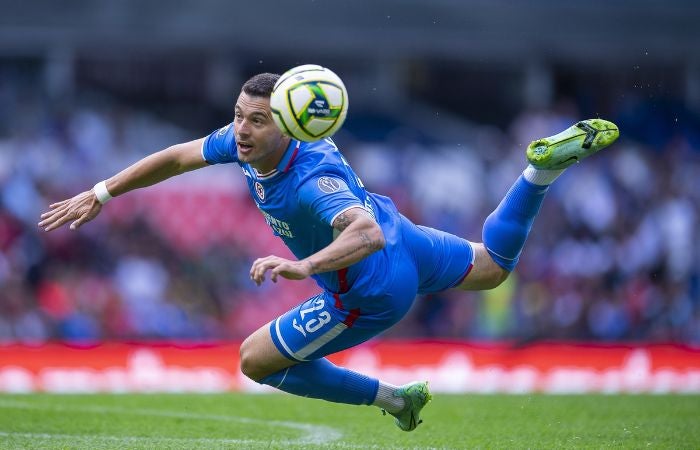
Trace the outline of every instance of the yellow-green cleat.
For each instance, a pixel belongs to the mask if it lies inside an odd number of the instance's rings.
[[[526,153],[529,163],[536,168],[550,170],[563,169],[587,157],[612,144],[619,136],[619,128],[611,122],[601,119],[588,119],[577,123],[566,130],[553,136],[533,141],[528,147]]]
[[[422,421],[420,418],[420,412],[426,404],[432,400],[432,395],[429,390],[427,381],[425,382],[414,382],[401,386],[394,391],[393,395],[404,399],[405,405],[401,411],[397,413],[391,413],[395,418],[396,425],[403,431],[413,431]]]

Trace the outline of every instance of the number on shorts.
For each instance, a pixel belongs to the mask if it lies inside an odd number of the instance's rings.
[[[313,306],[303,309],[302,308],[300,312],[302,321],[304,320],[306,314],[307,314],[314,311],[322,309],[325,305],[325,303],[323,299],[322,298],[318,298],[313,302]]]
[[[313,318],[308,321],[305,326],[307,332],[312,333],[316,331],[329,322],[330,322],[331,318],[330,313],[326,311],[322,311],[318,316],[318,318]]]
[[[320,312],[317,317],[312,317],[305,321],[305,317],[312,312],[320,310],[325,307],[325,302],[322,298],[318,298],[313,301],[311,305],[300,310],[300,316],[303,324],[299,323],[295,317],[291,325],[297,330],[306,338],[307,333],[314,333],[331,321],[331,316],[329,312],[325,311]]]

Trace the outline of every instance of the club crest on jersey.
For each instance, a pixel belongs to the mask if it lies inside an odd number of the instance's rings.
[[[324,176],[319,178],[317,183],[320,190],[323,192],[328,194],[336,192],[340,190],[344,183],[341,185],[341,181],[335,178],[327,177]]]
[[[228,130],[231,126],[231,124],[229,124],[224,127],[223,127],[218,131],[217,136],[223,136]]]
[[[264,202],[265,198],[265,192],[263,187],[261,183],[256,181],[254,185],[255,191],[260,201]]]

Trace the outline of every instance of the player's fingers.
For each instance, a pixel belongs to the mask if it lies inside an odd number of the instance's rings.
[[[280,274],[284,265],[279,265],[270,271],[270,278],[275,284],[277,281],[278,275]]]
[[[254,277],[254,281],[258,287],[259,286],[265,281],[265,278],[264,273],[261,275],[257,275]]]
[[[257,263],[257,261],[254,265],[253,269],[251,271],[251,278],[255,281],[257,285],[260,285],[264,280],[264,275],[266,270],[264,263]]]
[[[56,208],[43,214],[42,213],[43,222],[55,221],[56,220],[63,217],[70,217],[76,214],[73,208],[68,204]]]
[[[87,214],[82,215],[79,219],[74,221],[70,226],[71,231],[72,230],[76,230],[77,229],[83,224],[89,220],[89,218]]]
[[[46,231],[50,231],[59,227],[66,223],[70,219],[67,217],[63,216],[49,221],[43,225],[42,226],[45,232]]]
[[[42,213],[40,217],[44,218],[61,212],[66,210],[69,205],[65,204],[59,204],[55,206],[53,205],[50,206],[49,210]]]
[[[272,255],[267,256],[262,258],[259,258],[255,260],[251,269],[259,267],[272,261],[275,261],[280,259],[279,257]]]
[[[253,264],[251,267],[250,272],[250,277],[255,280],[258,276],[260,269],[262,265],[263,264],[262,259],[257,259]]]
[[[58,207],[64,205],[70,201],[70,199],[67,199],[62,201],[54,203],[49,205],[49,208],[53,209]]]
[[[273,270],[280,265],[281,258],[275,257],[271,257],[273,258],[267,259],[259,263],[256,268],[255,272],[253,276],[255,280],[261,283],[265,280],[265,275],[268,270]]]
[[[258,266],[257,271],[257,275],[262,278],[264,279],[264,276],[267,271],[276,267],[277,263],[276,261],[269,260],[263,262]]]
[[[278,258],[277,256],[273,255],[268,255],[268,256],[260,258],[257,259],[254,264],[262,264],[275,259]]]
[[[251,266],[250,273],[251,278],[253,277],[256,271],[259,266],[273,256],[272,255],[265,257],[256,259]]]
[[[40,216],[41,220],[38,225],[42,227],[49,223],[54,221],[58,218],[64,215],[65,215],[65,211],[61,209],[61,210],[52,211],[45,213]]]

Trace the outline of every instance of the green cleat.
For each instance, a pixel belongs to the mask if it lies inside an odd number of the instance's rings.
[[[404,408],[399,413],[391,413],[395,418],[396,425],[403,431],[413,431],[422,421],[420,418],[420,412],[425,405],[432,399],[432,395],[429,390],[427,381],[425,382],[413,382],[402,386],[395,390],[393,394],[394,396],[403,398],[405,402]]]
[[[619,128],[611,122],[601,119],[588,119],[577,123],[559,134],[534,141],[528,147],[526,153],[529,163],[537,169],[556,170],[565,168],[587,157],[612,144],[619,136]]]

